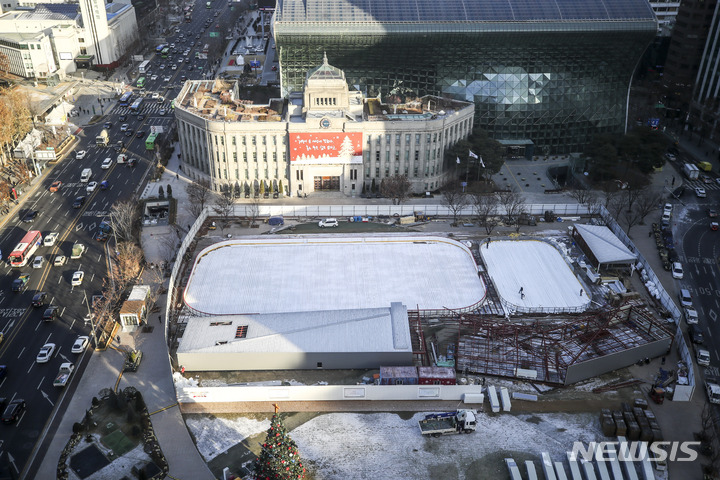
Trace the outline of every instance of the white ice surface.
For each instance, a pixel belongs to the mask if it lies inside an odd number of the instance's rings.
[[[522,241],[491,241],[489,248],[481,248],[481,254],[500,297],[511,304],[528,309],[534,308],[553,309],[560,311],[572,311],[588,306],[590,302],[587,293],[559,252],[548,243],[534,240]],[[520,288],[523,289],[524,299],[520,293]]]
[[[439,237],[330,237],[314,236],[305,238],[236,240],[216,244],[201,252],[190,276],[185,293],[185,303],[193,309],[210,314],[274,313],[389,307],[391,302],[401,302],[410,309],[461,308],[474,305],[485,297],[485,289],[472,256],[465,246],[455,241]]]

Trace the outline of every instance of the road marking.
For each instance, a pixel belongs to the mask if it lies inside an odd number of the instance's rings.
[[[26,347],[23,347],[21,351],[17,357],[19,359],[22,354],[24,353]]]
[[[46,400],[54,407],[54,403],[50,400],[48,395],[43,391],[41,389],[41,393]]]
[[[76,232],[82,230],[84,227],[83,223],[79,222],[78,223],[75,227],[75,230]]]
[[[60,353],[60,357],[62,357],[65,362],[70,362],[70,360],[65,356],[61,354]]]
[[[31,364],[27,372],[25,373],[29,374],[35,363],[36,362],[31,362]]]
[[[40,326],[40,322],[37,322],[36,326],[34,330],[36,333],[37,331],[38,330]]]
[[[708,315],[714,323],[715,322],[717,321],[717,315],[715,311],[714,310],[710,310],[708,311]]]
[[[37,387],[36,386],[36,390],[40,390],[41,385],[45,378],[45,376],[43,376],[40,381]]]

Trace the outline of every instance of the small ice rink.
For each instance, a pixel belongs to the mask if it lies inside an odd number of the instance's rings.
[[[230,314],[295,312],[387,307],[393,302],[401,302],[411,309],[457,309],[473,306],[485,298],[485,287],[477,272],[477,266],[469,249],[459,242],[441,237],[415,236],[348,237],[307,236],[288,238],[241,239],[222,242],[204,249],[197,258],[184,293],[185,304],[196,311],[215,315]]]
[[[489,247],[482,245],[481,255],[487,267],[488,273],[506,307],[514,311],[525,312],[578,312],[586,310],[591,302],[588,294],[558,250],[548,243],[534,240],[520,241],[491,241]]]

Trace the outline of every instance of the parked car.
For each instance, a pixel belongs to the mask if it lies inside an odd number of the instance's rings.
[[[318,222],[318,226],[321,228],[334,227],[338,227],[339,224],[337,219],[335,218],[328,218],[321,220]]]
[[[693,324],[697,324],[698,322],[698,314],[696,310],[692,307],[685,307],[684,310],[684,314],[686,322],[688,325]]]
[[[692,324],[688,326],[688,332],[691,342],[698,345],[704,345],[704,336],[698,325]]]
[[[672,265],[672,274],[673,278],[678,279],[682,279],[684,275],[682,264],[679,262],[674,262]]]

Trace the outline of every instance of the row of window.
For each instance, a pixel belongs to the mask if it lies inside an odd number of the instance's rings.
[[[259,145],[257,144],[266,145],[269,143],[276,146],[278,143],[278,136],[270,136],[270,140],[268,140],[268,136],[264,135],[244,135],[239,137],[241,145]],[[214,141],[216,147],[225,145],[225,136],[221,135],[213,135]],[[229,141],[232,146],[238,145],[238,141],[236,136],[229,136]],[[280,145],[286,145],[286,139],[285,135],[280,135]]]

